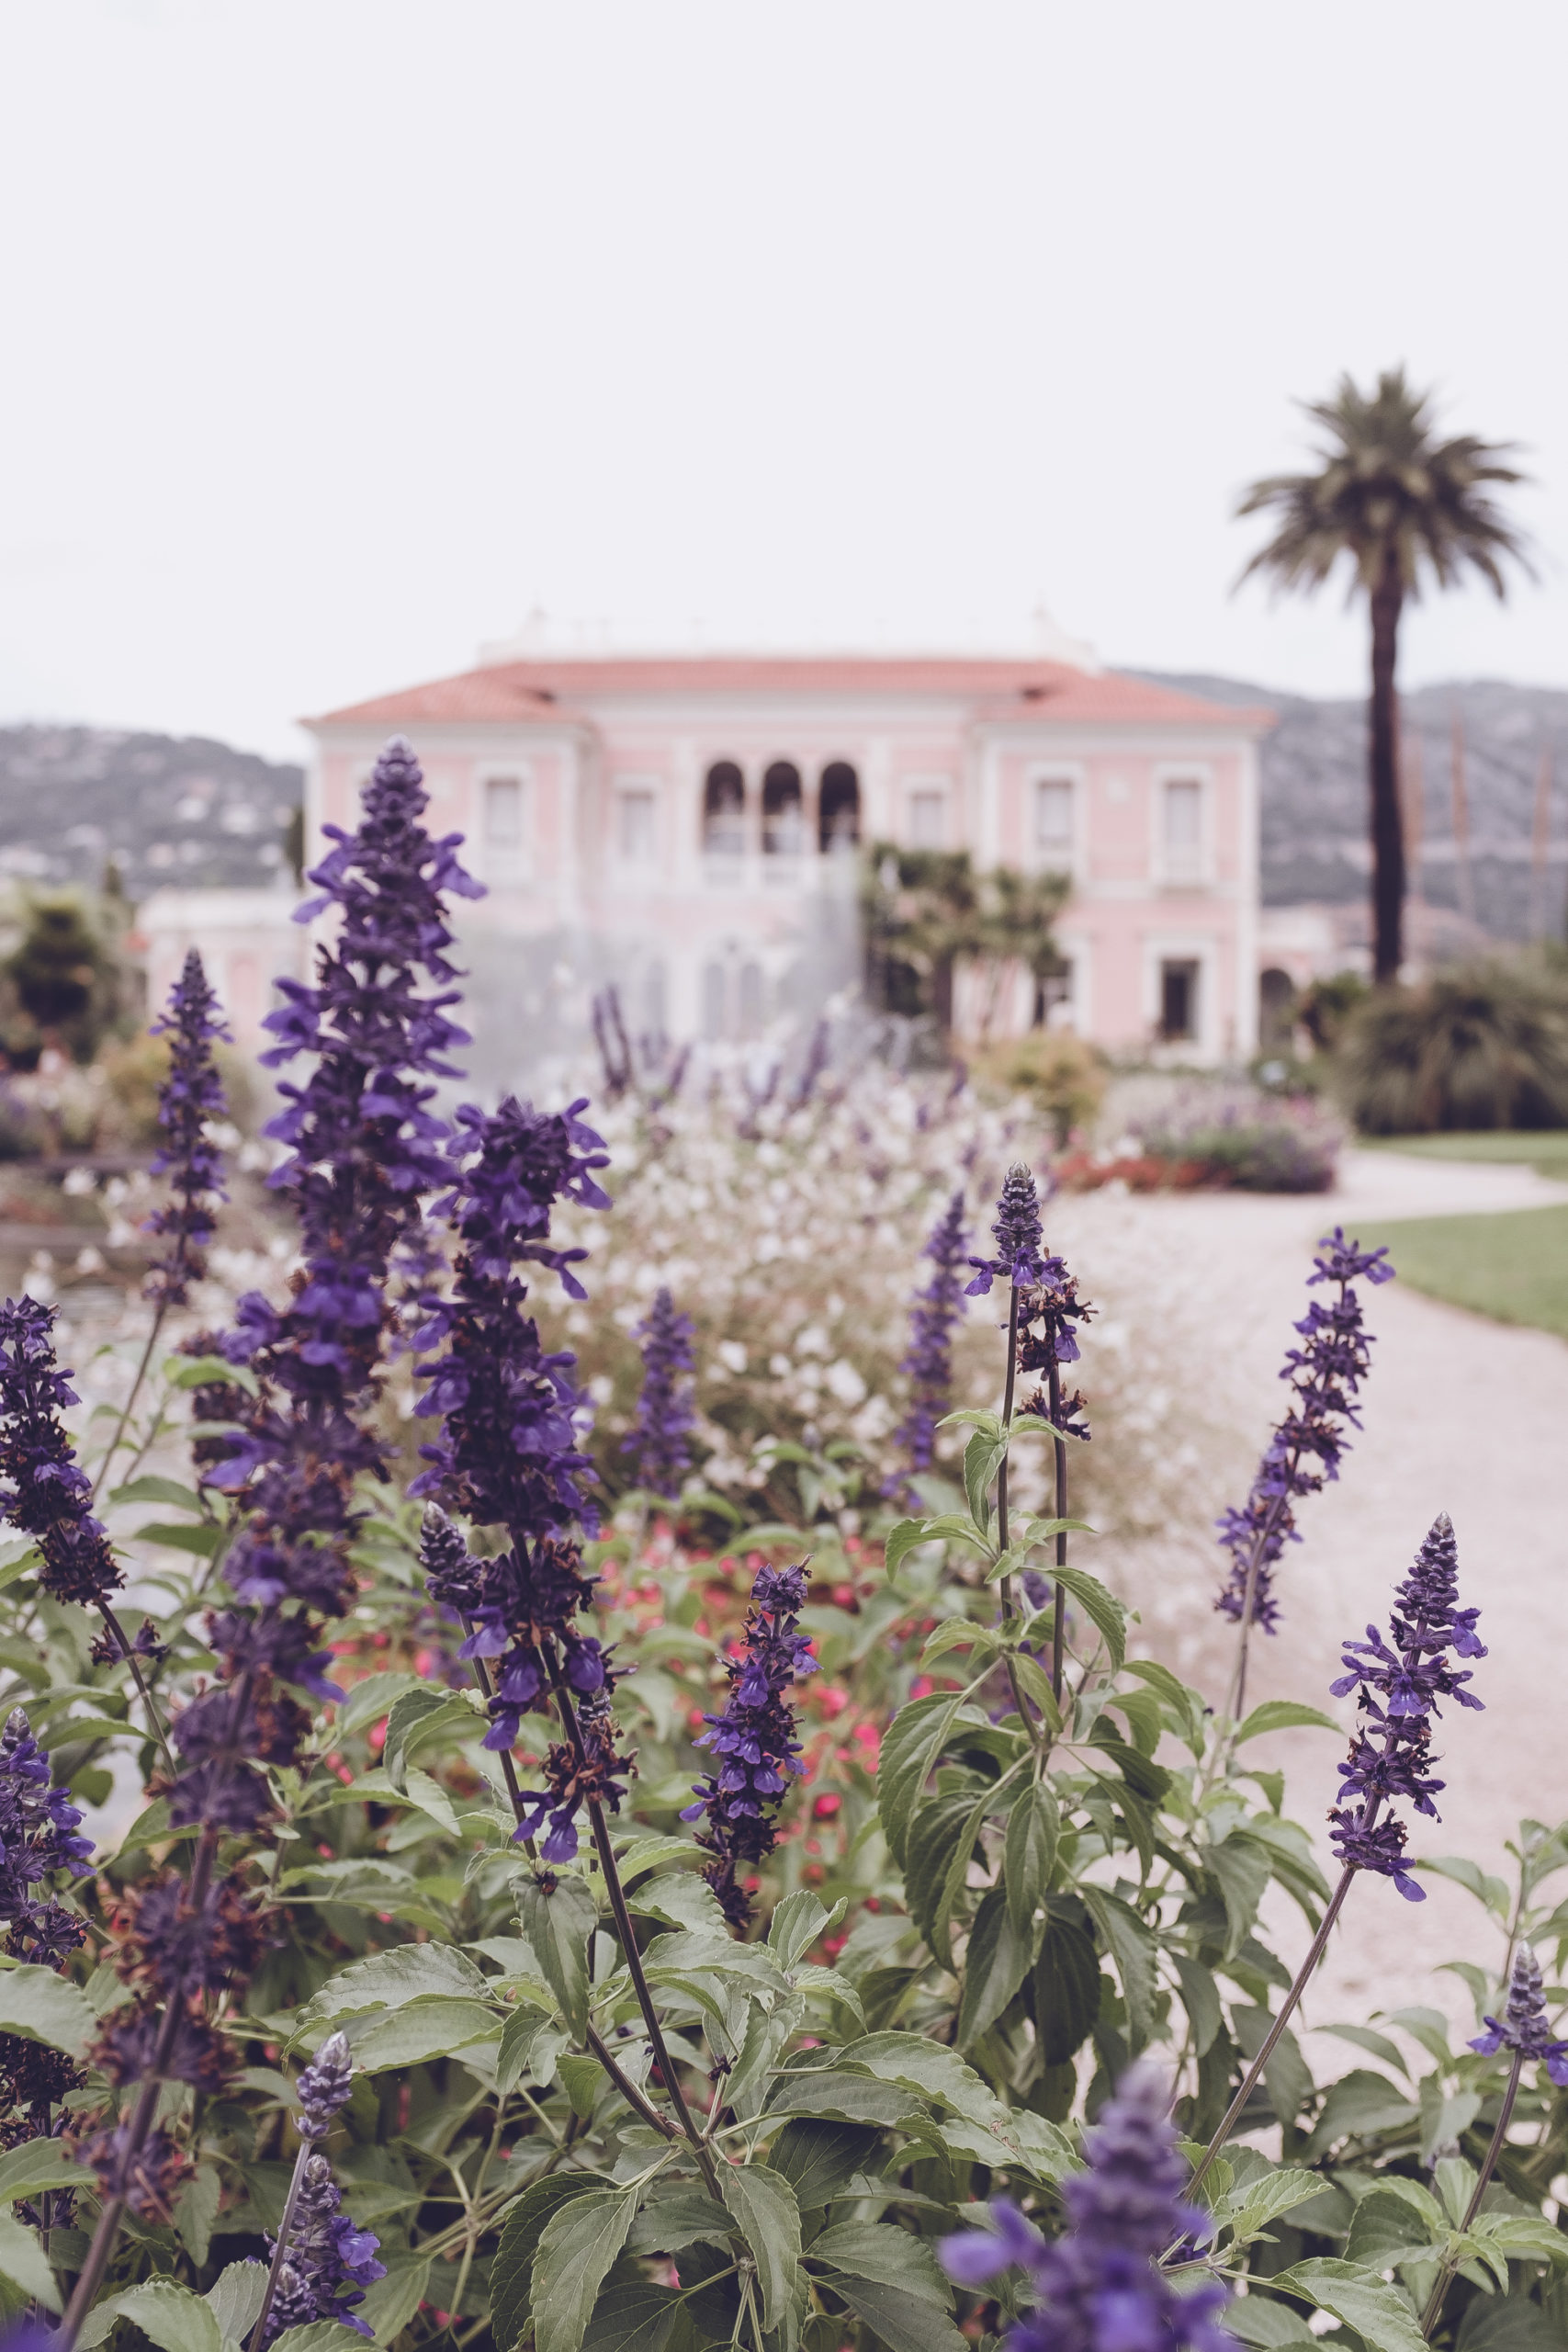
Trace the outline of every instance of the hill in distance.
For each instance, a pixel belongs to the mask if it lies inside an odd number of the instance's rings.
[[[285,831],[303,793],[303,768],[271,762],[211,740],[69,726],[26,725],[0,729],[0,875],[23,882],[99,886],[112,859],[128,899],[139,901],[160,886],[255,888],[276,883],[286,869]]]
[[[1412,889],[1433,906],[1466,912],[1463,864],[1455,846],[1455,769],[1461,786],[1474,921],[1500,941],[1562,933],[1568,887],[1568,690],[1479,680],[1427,686],[1401,696],[1403,763]],[[1138,675],[1217,701],[1269,707],[1278,721],[1260,747],[1262,892],[1265,903],[1346,902],[1365,898],[1371,864],[1367,834],[1367,710],[1364,699],[1318,700],[1214,675],[1135,672]],[[1537,820],[1543,812],[1545,858],[1536,856]],[[1415,842],[1409,814],[1419,809],[1421,840]]]

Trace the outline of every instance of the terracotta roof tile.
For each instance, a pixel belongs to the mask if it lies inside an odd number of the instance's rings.
[[[911,695],[977,702],[992,718],[1037,715],[1056,723],[1185,724],[1256,732],[1273,723],[1267,710],[1220,705],[1113,673],[1092,674],[1053,662],[996,658],[928,657],[695,655],[688,656],[519,660],[494,664],[367,700],[305,721],[309,727],[395,726],[444,721],[491,723],[573,718],[600,700],[688,695]]]

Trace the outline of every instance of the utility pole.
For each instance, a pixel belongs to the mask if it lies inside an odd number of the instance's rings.
[[[1470,850],[1469,822],[1465,769],[1465,742],[1461,706],[1456,701],[1453,707],[1451,729],[1451,787],[1452,826],[1456,862],[1457,894],[1460,912],[1470,924],[1475,922],[1475,897]]]

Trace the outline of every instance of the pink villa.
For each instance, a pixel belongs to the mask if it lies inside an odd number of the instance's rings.
[[[409,735],[425,768],[436,829],[462,831],[489,897],[464,913],[464,947],[505,998],[508,965],[545,971],[618,980],[632,1027],[714,1041],[760,1036],[778,1016],[811,1011],[853,974],[853,845],[872,842],[970,851],[977,865],[1059,869],[1074,885],[1058,934],[1071,973],[1047,1008],[1026,973],[990,977],[960,975],[954,1010],[959,1031],[1019,1034],[1046,1017],[1112,1049],[1153,1049],[1187,1061],[1218,1062],[1253,1050],[1258,1023],[1257,746],[1269,716],[1055,661],[1030,659],[696,655],[497,659],[465,673],[375,698],[308,722],[318,747],[308,789],[307,825],[353,824],[356,788],[385,738]]]
[[[976,865],[1060,870],[1073,885],[1057,936],[1070,970],[1043,995],[1027,971],[959,972],[953,1008],[960,1035],[1016,1035],[1046,1020],[1111,1048],[1212,1064],[1254,1049],[1258,1012],[1258,743],[1270,718],[1058,659],[706,655],[496,658],[466,673],[378,697],[307,722],[317,745],[307,787],[307,841],[316,845],[323,820],[353,826],[358,786],[388,735],[411,737],[426,771],[435,830],[461,831],[487,897],[460,910],[463,956],[483,1006],[490,1079],[538,1056],[540,1038],[581,1033],[592,989],[615,980],[633,1033],[740,1043],[817,1009],[857,979],[856,843],[969,850]],[[301,969],[306,943],[275,894],[164,892],[143,911],[156,1001],[189,943],[205,947],[244,1042],[256,1043],[272,971]]]

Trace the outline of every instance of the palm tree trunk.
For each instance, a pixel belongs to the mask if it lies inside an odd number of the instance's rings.
[[[1398,719],[1395,684],[1398,631],[1404,592],[1396,553],[1391,548],[1371,595],[1371,687],[1370,715],[1370,823],[1373,865],[1374,981],[1385,984],[1396,979],[1403,959],[1403,915],[1405,888],[1404,850],[1398,784]]]

